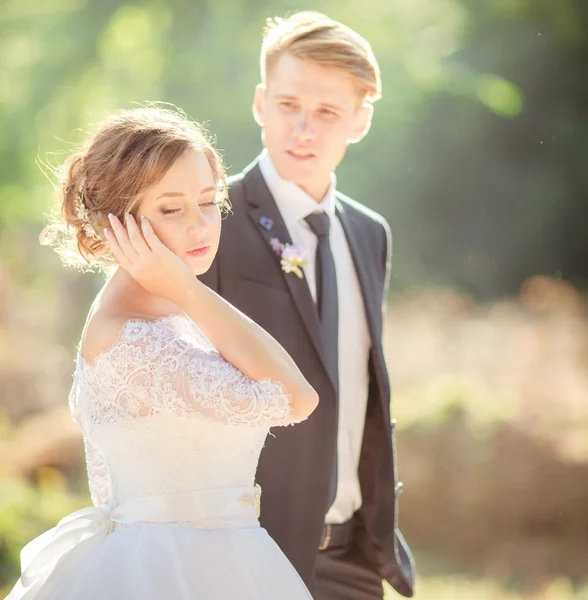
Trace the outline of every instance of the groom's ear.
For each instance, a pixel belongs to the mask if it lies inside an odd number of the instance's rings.
[[[253,104],[252,109],[253,115],[256,122],[260,127],[264,127],[265,115],[265,111],[266,93],[267,89],[265,85],[261,83],[256,86]]]
[[[366,136],[370,129],[374,110],[373,106],[370,102],[366,102],[358,108],[355,116],[355,120],[351,136],[348,143],[356,143],[362,140]]]

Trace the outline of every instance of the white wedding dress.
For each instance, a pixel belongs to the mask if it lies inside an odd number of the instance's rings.
[[[279,383],[252,381],[226,361],[186,315],[175,315],[152,322],[128,321],[116,343],[90,364],[79,355],[70,400],[71,410],[84,435],[90,489],[94,506],[73,513],[22,549],[22,575],[6,600],[246,600],[298,600],[311,597],[304,583],[276,544],[258,522],[261,490],[253,484],[259,456],[270,427],[293,424],[289,400]]]

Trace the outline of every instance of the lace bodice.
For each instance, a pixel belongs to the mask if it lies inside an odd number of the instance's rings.
[[[93,503],[97,506],[112,506],[137,497],[223,487],[253,485],[260,452],[270,427],[294,423],[290,403],[281,385],[268,381],[254,382],[223,358],[187,315],[164,317],[154,322],[130,321],[125,324],[117,341],[91,364],[79,355],[70,398],[70,409],[84,436],[89,483]]]

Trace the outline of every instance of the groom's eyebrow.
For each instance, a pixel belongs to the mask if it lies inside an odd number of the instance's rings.
[[[343,107],[335,103],[327,102],[322,102],[319,104],[323,107],[328,108],[332,110],[339,111],[344,111]],[[277,94],[273,98],[280,100],[285,100],[298,101],[298,97],[294,95],[288,94]]]

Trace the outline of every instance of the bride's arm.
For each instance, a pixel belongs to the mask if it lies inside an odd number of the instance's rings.
[[[127,222],[128,232],[115,217],[111,219],[112,231],[107,234],[109,243],[119,263],[149,292],[166,298],[178,305],[197,325],[225,359],[253,381],[269,380],[280,382],[291,401],[293,417],[298,420],[302,420],[312,413],[318,403],[318,395],[306,380],[288,353],[270,334],[198,280],[183,261],[160,242],[147,220],[143,218],[141,232],[131,215]]]
[[[256,381],[268,380],[280,382],[291,399],[295,418],[305,419],[316,407],[319,397],[308,383],[291,357],[277,341],[261,327],[197,279],[195,277],[178,299],[178,304],[182,309],[198,326],[225,359],[239,369],[243,374]]]

